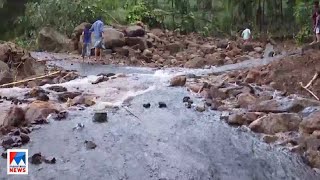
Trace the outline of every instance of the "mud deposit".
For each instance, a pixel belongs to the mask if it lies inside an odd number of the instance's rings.
[[[38,152],[56,158],[56,164],[29,165],[29,176],[6,176],[6,168],[0,168],[1,179],[53,179],[66,180],[77,179],[81,180],[92,179],[153,179],[157,180],[186,179],[239,179],[243,180],[254,179],[304,179],[313,180],[320,179],[320,175],[305,164],[300,157],[281,148],[266,144],[260,141],[256,135],[245,128],[232,128],[221,120],[221,112],[214,111],[198,112],[192,108],[188,110],[182,102],[183,97],[189,96],[195,99],[195,105],[201,101],[184,88],[168,87],[168,82],[173,75],[193,73],[199,75],[209,70],[197,70],[175,69],[159,70],[140,68],[121,68],[113,66],[102,66],[98,68],[92,68],[88,65],[64,63],[64,68],[77,70],[87,77],[60,84],[70,91],[78,91],[96,95],[96,104],[83,110],[78,110],[79,106],[67,108],[69,115],[67,119],[62,121],[54,121],[49,118],[49,123],[34,131],[30,135],[31,141],[20,148],[28,148],[30,156]],[[97,74],[106,72],[126,73],[126,77],[120,77],[94,85],[90,83],[97,78]],[[108,123],[92,123],[93,114],[97,112],[108,112]],[[30,90],[17,88],[15,95],[19,97]],[[97,146],[92,149],[86,148],[85,142],[93,141]],[[164,102],[168,108],[159,108],[158,102]],[[6,160],[1,158],[0,167],[6,167]],[[85,126],[79,129],[73,129],[79,122]],[[10,93],[9,89],[1,89],[1,93],[6,94]],[[55,93],[50,93],[49,98],[55,100]],[[150,103],[150,108],[143,108],[144,103]],[[44,85],[44,89],[52,85]]]

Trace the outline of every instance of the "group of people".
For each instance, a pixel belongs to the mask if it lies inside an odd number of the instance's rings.
[[[91,56],[91,42],[92,44],[91,36],[92,32],[94,35],[94,39],[93,43],[95,50],[95,60],[98,60],[98,55],[100,61],[102,58],[102,54],[101,50],[104,49],[103,37],[104,29],[104,24],[101,17],[99,17],[92,25],[92,26],[88,24],[85,27],[82,34],[83,38],[83,42],[82,53],[83,60],[86,57],[90,58]]]

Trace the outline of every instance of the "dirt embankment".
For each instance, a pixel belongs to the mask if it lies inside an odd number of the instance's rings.
[[[320,72],[320,52],[317,50],[312,50],[307,52],[303,55],[298,55],[286,57],[279,61],[274,62],[266,66],[246,71],[242,71],[234,72],[229,74],[230,80],[233,81],[243,80],[249,83],[256,83],[260,85],[269,85],[274,88],[282,91],[288,94],[299,94],[307,97],[314,98],[308,91],[301,87],[301,81],[304,86],[308,84],[317,72]],[[309,88],[313,92],[320,98],[320,78],[317,78]]]

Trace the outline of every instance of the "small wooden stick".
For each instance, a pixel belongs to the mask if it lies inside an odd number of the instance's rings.
[[[314,76],[306,86],[303,87],[306,88],[307,88],[311,86],[314,81],[318,78],[319,74],[317,71]]]
[[[301,81],[300,83],[299,83],[301,87],[310,93],[313,97],[319,101],[320,99],[310,90],[304,86],[303,85]]]
[[[0,84],[0,88],[3,88],[8,86],[15,85],[22,83],[28,82],[34,80],[36,80],[48,77],[54,75],[61,73],[59,72],[61,71],[58,71],[45,75],[40,76],[33,78],[23,80],[14,82],[1,85]]]

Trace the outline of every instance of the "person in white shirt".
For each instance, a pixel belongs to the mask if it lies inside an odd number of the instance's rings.
[[[242,35],[241,35],[243,39],[245,42],[246,43],[250,41],[252,36],[251,37],[251,32],[249,28],[246,28],[242,33]]]

